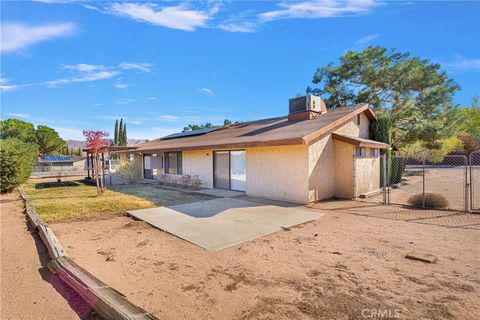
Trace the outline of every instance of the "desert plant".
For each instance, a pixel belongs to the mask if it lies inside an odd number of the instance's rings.
[[[141,164],[136,161],[126,162],[128,161],[121,161],[119,164],[116,172],[118,176],[119,176],[123,179],[129,183],[135,183],[141,180],[142,178],[142,169]]]
[[[38,147],[31,143],[24,142],[14,138],[0,139],[0,186],[1,192],[9,192],[14,188],[25,182],[29,177],[32,171],[36,156],[38,153]]]
[[[198,189],[199,188],[201,184],[201,180],[198,175],[194,175],[191,180],[191,185],[194,189]]]
[[[422,194],[416,194],[412,196],[408,199],[408,203],[416,207],[435,208],[445,208],[449,206],[449,202],[448,201],[445,197],[440,194],[432,193],[425,193],[424,195]]]
[[[192,176],[188,174],[185,174],[180,177],[179,182],[181,184],[182,188],[188,188],[186,187],[190,186],[192,180]]]

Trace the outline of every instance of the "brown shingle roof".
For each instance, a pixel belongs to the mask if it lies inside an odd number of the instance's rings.
[[[386,149],[389,147],[388,144],[383,143],[376,141],[363,138],[333,133],[332,136],[333,139],[357,146],[358,147],[366,147],[373,148]]]
[[[136,151],[162,151],[188,150],[208,148],[235,148],[261,146],[271,146],[301,144],[307,144],[352,119],[355,115],[365,112],[369,118],[374,118],[375,116],[372,110],[366,105],[361,105],[356,107],[347,107],[328,112],[321,115],[316,119],[301,121],[288,121],[287,117],[282,117],[258,120],[225,127],[217,130],[200,135],[166,140],[157,139],[137,145]]]

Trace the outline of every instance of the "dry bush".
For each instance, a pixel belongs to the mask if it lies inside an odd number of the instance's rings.
[[[445,208],[449,206],[449,202],[448,201],[445,197],[440,194],[432,193],[425,193],[425,197],[423,199],[423,194],[417,194],[412,196],[408,199],[408,203],[414,206],[419,207],[423,207],[423,200],[425,198],[424,207],[429,208]]]
[[[192,176],[188,174],[185,174],[180,177],[179,181],[183,189],[184,188],[188,188],[186,187],[190,186],[192,180]]]
[[[194,189],[198,189],[199,188],[201,184],[201,180],[198,175],[194,175],[191,179],[191,184]]]

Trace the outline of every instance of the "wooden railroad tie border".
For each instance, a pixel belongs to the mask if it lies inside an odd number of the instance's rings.
[[[25,204],[26,213],[29,220],[32,225],[38,233],[48,252],[51,259],[47,266],[51,272],[58,275],[61,280],[70,287],[78,294],[105,320],[158,320],[158,318],[132,303],[126,299],[125,295],[104,283],[93,275],[70,259],[67,253],[61,245],[51,228],[46,225],[38,215],[29,198],[25,193],[21,186],[18,189]]]

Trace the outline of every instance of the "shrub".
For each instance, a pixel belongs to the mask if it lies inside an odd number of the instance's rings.
[[[129,183],[135,183],[141,180],[142,178],[142,168],[141,164],[137,161],[133,161],[129,162],[125,161],[121,161],[118,167],[116,172],[118,176],[125,180]]]
[[[180,183],[183,188],[188,188],[186,187],[190,186],[192,180],[192,176],[188,174],[184,174],[186,175],[182,175],[179,180]]]
[[[191,180],[191,184],[194,189],[198,189],[199,188],[201,184],[201,180],[198,175],[194,175]]]
[[[392,159],[391,157],[390,176],[390,184],[396,184],[401,183],[404,171],[405,171],[406,165],[406,159],[401,157],[393,157]]]
[[[412,196],[408,199],[408,203],[414,206],[419,207],[423,207],[423,198],[424,200],[425,199],[424,206],[424,207],[429,208],[445,208],[449,206],[449,202],[448,201],[445,197],[440,194],[432,193],[425,193],[425,198],[424,198],[422,194],[417,194]]]
[[[14,138],[0,139],[0,188],[1,192],[11,192],[14,188],[27,181],[31,174],[36,157],[38,154],[38,147],[34,144],[24,142]]]

